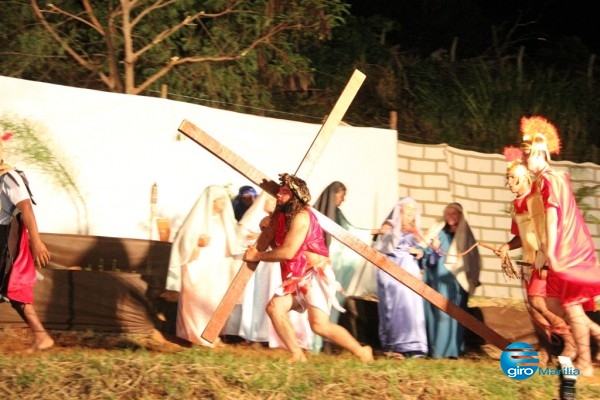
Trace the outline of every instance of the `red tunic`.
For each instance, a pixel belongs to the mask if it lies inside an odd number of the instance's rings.
[[[29,249],[29,241],[27,231],[23,223],[19,224],[19,233],[20,237],[18,253],[14,261],[11,273],[9,278],[7,290],[7,296],[10,300],[17,301],[27,304],[33,304],[34,297],[33,294],[33,287],[36,283],[36,272],[32,255]]]
[[[284,280],[292,277],[299,278],[303,276],[306,270],[307,264],[307,258],[304,252],[307,251],[328,257],[329,253],[325,243],[323,231],[315,215],[307,207],[306,211],[309,213],[310,221],[308,231],[304,241],[294,257],[290,260],[280,262],[281,270],[281,275]],[[278,247],[282,245],[288,232],[287,230],[285,216],[283,213],[277,212],[274,217],[275,219],[275,246]]]
[[[560,280],[561,286],[558,290],[564,306],[593,301],[594,297],[600,295],[600,270],[595,253],[594,244],[587,226],[574,198],[570,182],[566,174],[548,169],[541,174],[535,181],[536,195],[540,196],[545,210],[556,208],[558,218],[557,225],[557,242],[555,248],[546,250],[554,252],[558,265],[553,266],[553,271]],[[548,295],[557,288],[551,288],[549,282]],[[539,226],[540,230],[546,228]]]

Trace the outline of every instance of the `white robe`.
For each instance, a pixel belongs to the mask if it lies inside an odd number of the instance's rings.
[[[232,207],[225,189],[219,186],[209,186],[202,194],[190,212],[176,236],[172,248],[166,289],[180,291],[176,329],[177,336],[195,343],[210,346],[211,344],[203,339],[201,335],[228,288],[242,263],[241,259],[233,256],[241,254],[242,249],[235,233],[235,221]],[[238,335],[241,306],[237,306],[230,316],[221,334]],[[213,205],[215,200],[223,196],[227,198],[225,210],[217,214],[213,214]],[[198,240],[201,235],[205,235],[211,239],[206,247],[197,247]]]

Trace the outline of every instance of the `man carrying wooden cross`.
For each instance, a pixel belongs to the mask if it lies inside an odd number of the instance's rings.
[[[370,346],[362,346],[345,328],[330,321],[329,316],[332,306],[342,311],[335,295],[340,285],[336,282],[330,262],[328,250],[324,240],[323,231],[316,217],[310,210],[308,204],[311,198],[306,182],[296,176],[285,173],[280,175],[280,185],[276,198],[276,210],[269,222],[275,233],[271,251],[259,251],[253,246],[249,247],[243,257],[246,262],[280,262],[283,281],[282,286],[271,299],[267,307],[267,312],[278,335],[292,354],[289,363],[306,362],[306,357],[295,339],[295,334],[287,315],[290,310],[301,312],[307,311],[311,328],[315,333],[353,353],[365,362],[373,360],[372,350]]]

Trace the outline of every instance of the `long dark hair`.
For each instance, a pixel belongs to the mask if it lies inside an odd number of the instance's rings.
[[[289,231],[290,226],[291,222],[296,215],[301,211],[306,208],[306,204],[305,204],[299,199],[295,196],[292,196],[290,200],[286,203],[282,205],[279,205],[276,207],[275,214],[280,213],[284,214],[286,221],[286,230]]]

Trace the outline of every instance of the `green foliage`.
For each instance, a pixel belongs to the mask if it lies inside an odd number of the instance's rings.
[[[19,154],[20,158],[29,165],[40,167],[49,178],[54,180],[57,185],[65,190],[70,195],[74,202],[77,209],[83,209],[81,218],[87,221],[87,213],[84,200],[74,180],[71,176],[68,169],[56,154],[48,147],[49,139],[45,136],[43,128],[37,126],[26,120],[5,115],[0,117],[0,131],[3,134],[13,134],[4,147],[10,147],[10,149],[5,148],[4,153],[5,162],[10,165],[11,161],[6,153]]]
[[[343,24],[349,5],[340,0],[269,1],[262,0],[246,1],[215,0],[199,2],[191,0],[165,1],[145,0],[134,2],[109,2],[91,0],[91,13],[79,2],[57,1],[47,5],[40,1],[31,2],[40,7],[42,19],[37,19],[28,5],[0,6],[5,15],[18,15],[30,28],[17,30],[7,26],[0,28],[0,32],[16,38],[15,52],[7,53],[13,62],[0,60],[0,73],[20,77],[30,77],[42,71],[16,57],[16,51],[26,50],[24,43],[46,43],[49,47],[29,49],[31,59],[51,65],[43,75],[31,79],[61,84],[136,94],[143,90],[160,91],[162,85],[167,84],[170,91],[188,99],[193,97],[212,101],[213,106],[230,105],[260,107],[272,107],[269,91],[292,87],[306,88],[313,81],[309,58],[298,50],[306,43],[314,43],[329,38],[332,29]],[[71,76],[61,75],[65,69],[71,71]],[[40,22],[46,23],[47,30],[41,29]]]
[[[581,186],[574,191],[574,195],[577,203],[582,213],[584,218],[587,223],[600,224],[600,219],[594,215],[590,212],[592,208],[589,204],[585,202],[585,198],[596,196],[598,191],[600,188],[600,184],[595,185],[587,186]]]
[[[598,150],[589,131],[600,127],[600,120],[584,120],[582,116],[591,115],[594,107],[600,106],[600,98],[595,86],[590,87],[581,77],[557,72],[552,69],[534,70],[522,76],[516,67],[481,61],[466,61],[455,63],[424,62],[408,72],[408,79],[414,82],[411,92],[405,94],[412,99],[409,103],[412,110],[413,124],[429,130],[424,136],[427,141],[448,143],[458,147],[493,153],[501,153],[503,147],[520,142],[519,123],[521,117],[525,115],[540,114],[545,116],[559,128],[563,144],[562,158],[580,162],[598,160]]]
[[[401,47],[411,45],[401,41],[402,45],[387,45],[386,35],[403,37],[399,28],[383,17],[357,20],[349,19],[346,27],[335,30],[333,39],[320,46],[319,50],[309,49],[316,71],[324,72],[325,78],[315,81],[329,89],[335,84],[329,75],[339,78],[348,74],[348,69],[359,68],[368,76],[347,116],[356,125],[387,126],[389,111],[397,111],[399,139],[420,143],[446,143],[455,147],[490,153],[501,153],[504,146],[520,143],[519,123],[521,117],[536,114],[544,115],[557,126],[563,142],[563,149],[556,159],[578,162],[590,161],[600,163],[600,115],[596,111],[600,106],[600,85],[597,77],[600,72],[594,57],[579,43],[563,40],[554,47],[537,51],[524,48],[523,56],[518,52],[522,49],[515,45],[520,37],[513,38],[507,35],[506,41],[482,53],[461,58],[450,54],[451,48],[439,50],[424,57],[414,52],[402,51]],[[458,55],[468,53],[469,49],[461,49],[459,40]],[[449,36],[447,43],[453,42]]]
[[[64,84],[70,86],[78,86],[98,89],[98,85],[94,85],[90,82],[89,73],[74,66],[66,56],[63,50],[56,46],[56,43],[36,20],[28,1],[2,1],[0,5],[0,13],[3,17],[0,26],[0,75],[45,82]]]
[[[381,17],[358,18],[351,16],[346,19],[346,25],[334,29],[332,38],[322,43],[308,44],[302,50],[310,55],[315,75],[315,80],[308,90],[290,88],[273,93],[280,110],[296,114],[294,118],[319,123],[331,110],[355,68],[366,74],[367,78],[343,119],[353,125],[387,125],[390,110],[399,109],[399,78],[402,72],[397,70],[398,62],[397,49],[386,47],[386,36],[399,29],[394,22]]]
[[[263,2],[247,2],[243,11],[230,16],[224,21],[201,22],[196,28],[175,38],[172,43],[178,48],[179,56],[207,53],[212,56],[228,53],[242,52],[267,27],[276,25],[289,27],[263,45],[248,53],[241,59],[224,63],[208,62],[194,63],[170,73],[161,83],[166,83],[177,99],[196,99],[213,107],[227,108],[236,111],[248,111],[261,115],[261,109],[274,107],[272,94],[282,90],[306,90],[312,82],[312,72],[309,58],[299,50],[307,43],[319,42],[328,36],[331,29],[344,22],[347,6],[341,1],[307,1],[301,2],[274,2],[276,10],[261,9]],[[151,88],[159,91],[158,83]]]

